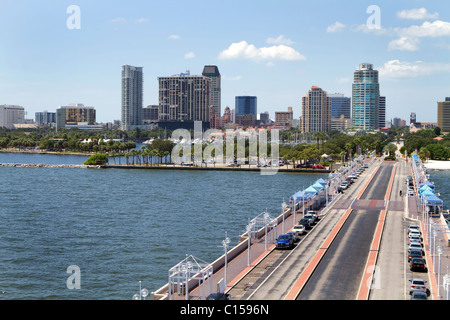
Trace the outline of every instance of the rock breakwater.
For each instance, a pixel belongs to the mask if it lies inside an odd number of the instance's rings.
[[[10,163],[0,163],[0,167],[24,167],[45,168],[92,168],[97,169],[102,167],[98,165],[82,165],[62,164],[30,164]]]

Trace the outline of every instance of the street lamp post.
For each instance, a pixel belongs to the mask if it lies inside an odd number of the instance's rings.
[[[224,249],[225,253],[225,265],[224,276],[225,288],[227,285],[227,255],[228,247],[230,242],[230,238],[228,237],[227,236],[227,232],[225,232],[225,238],[222,242],[222,245]]]

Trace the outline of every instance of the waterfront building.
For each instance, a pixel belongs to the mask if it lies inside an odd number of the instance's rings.
[[[178,122],[181,126],[181,122],[188,122],[201,121],[209,124],[209,112],[211,104],[211,78],[201,75],[192,75],[188,72],[166,77],[159,77],[159,122]]]
[[[284,127],[288,129],[289,129],[292,127],[293,113],[292,107],[288,107],[288,111],[284,112],[275,112],[275,126],[280,127]]]
[[[7,129],[15,129],[15,124],[24,124],[25,122],[25,112],[24,107],[16,105],[0,105],[0,128],[3,127]]]
[[[437,111],[437,126],[440,128],[442,132],[450,132],[450,97],[446,97],[445,101],[438,102]]]
[[[354,72],[354,79],[352,87],[352,114],[353,128],[360,130],[370,130],[379,129],[380,117],[379,118],[380,94],[378,71],[373,69],[373,65],[369,63],[361,63],[359,69]]]
[[[148,105],[148,106],[142,109],[142,122],[145,123],[152,122],[156,122],[158,121],[159,107],[158,105]]]
[[[331,119],[340,119],[342,115],[346,119],[350,119],[351,117],[351,98],[349,97],[345,97],[344,94],[336,93],[334,94],[328,94],[328,96],[331,100]]]
[[[267,111],[263,113],[260,113],[259,120],[261,125],[268,125],[270,122],[270,117],[268,112]]]
[[[332,118],[331,121],[331,130],[344,131],[352,128],[352,119],[346,119],[343,114],[342,116],[338,119]]]
[[[237,120],[237,116],[241,116],[250,114],[253,115],[253,119],[256,120],[257,118],[257,97],[255,96],[236,96],[235,99],[235,110],[236,122]]]
[[[210,104],[215,108],[216,116],[219,117],[221,116],[221,76],[218,67],[213,65],[206,65],[203,70],[202,75],[211,79]]]
[[[302,115],[300,121],[300,128],[301,132],[305,133],[316,132],[327,132],[331,131],[331,99],[328,97],[327,92],[316,86],[312,86],[312,88],[307,92],[306,96],[302,97]]]
[[[122,93],[121,124],[121,130],[131,130],[142,125],[143,94],[143,68],[128,65],[124,65],[122,68]]]
[[[45,111],[41,112],[35,112],[35,123],[39,125],[47,125],[56,124],[56,112],[52,112]]]
[[[70,104],[67,106],[60,106],[56,111],[56,129],[63,128],[70,128],[91,129],[96,130],[100,128],[96,124],[96,111],[94,107],[86,106],[82,104]]]

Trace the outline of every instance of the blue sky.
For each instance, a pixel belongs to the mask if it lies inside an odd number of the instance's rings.
[[[361,62],[371,62],[380,72],[381,94],[387,96],[387,119],[399,117],[408,121],[410,112],[416,112],[419,122],[436,122],[437,102],[450,95],[450,5],[448,1],[324,0],[313,1],[293,0],[164,1],[46,0],[0,0],[0,104],[15,104],[24,106],[29,118],[34,118],[34,113],[42,110],[55,111],[60,104],[79,103],[96,107],[98,122],[109,122],[120,118],[121,66],[125,64],[144,67],[144,105],[158,104],[158,76],[166,76],[190,70],[191,74],[201,74],[204,64],[218,65],[222,78],[222,110],[227,106],[234,109],[234,98],[238,95],[254,95],[258,97],[258,112],[268,111],[273,118],[275,111],[284,111],[292,105],[295,118],[301,115],[301,99],[312,86],[318,86],[330,93],[340,92],[350,97],[353,72]],[[71,4],[80,7],[80,29],[68,29],[66,22],[71,16],[66,10]],[[379,8],[379,19],[372,20],[375,11],[367,11],[372,4]]]

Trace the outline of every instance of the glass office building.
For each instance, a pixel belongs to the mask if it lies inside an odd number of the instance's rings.
[[[255,96],[236,96],[235,99],[235,109],[236,111],[235,116],[251,114],[254,116],[254,119],[257,119],[257,97]]]
[[[353,128],[361,130],[371,130],[378,129],[380,120],[379,111],[380,89],[378,79],[378,71],[373,69],[373,65],[369,63],[364,63],[359,66],[359,70],[354,71],[354,81],[352,87],[352,110]]]
[[[351,98],[347,97],[346,97],[342,94],[337,93],[335,94],[328,94],[328,96],[331,100],[331,118],[334,119],[340,119],[342,115],[346,119],[350,119],[351,117]]]

